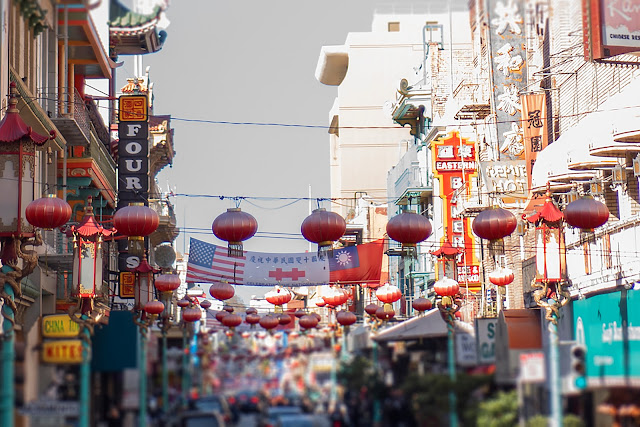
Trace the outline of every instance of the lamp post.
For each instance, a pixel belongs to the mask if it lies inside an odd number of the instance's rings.
[[[183,350],[182,371],[183,375],[182,382],[182,394],[183,406],[186,407],[188,402],[191,385],[191,373],[190,367],[191,359],[190,340],[193,330],[191,324],[201,319],[202,313],[199,308],[196,307],[194,301],[186,297],[178,302],[178,305],[182,310],[181,314],[183,323]]]
[[[448,370],[449,378],[451,383],[449,393],[449,418],[451,427],[458,427],[457,404],[457,396],[453,388],[456,380],[455,349],[455,315],[460,310],[461,302],[459,294],[459,283],[455,280],[457,277],[457,257],[462,251],[458,248],[454,248],[449,242],[446,228],[445,230],[445,240],[442,245],[438,250],[431,252],[431,254],[437,257],[437,263],[436,274],[437,280],[434,285],[434,290],[441,299],[437,302],[437,306],[443,319],[447,325],[447,342]]]
[[[157,291],[160,292],[161,300],[164,305],[164,309],[160,316],[159,325],[162,336],[162,351],[161,360],[162,370],[161,374],[162,378],[162,393],[163,413],[167,416],[169,409],[168,381],[167,356],[167,337],[168,329],[172,326],[171,321],[171,308],[173,297],[173,292],[178,289],[181,283],[179,276],[171,274],[162,274],[156,277],[154,284]]]

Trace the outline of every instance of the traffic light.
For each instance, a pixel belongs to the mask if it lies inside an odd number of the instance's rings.
[[[587,384],[586,375],[586,347],[582,344],[574,344],[571,348],[570,355],[571,359],[570,363],[570,367],[574,385],[578,390],[582,390],[586,388]]]

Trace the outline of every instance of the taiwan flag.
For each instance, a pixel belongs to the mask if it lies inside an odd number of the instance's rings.
[[[329,258],[330,282],[351,283],[357,284],[368,283],[380,283],[382,264],[382,257],[384,249],[384,240],[380,239],[369,243],[351,246],[333,250],[333,255]]]

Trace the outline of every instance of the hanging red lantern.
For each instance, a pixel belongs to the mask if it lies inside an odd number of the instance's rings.
[[[230,305],[224,305],[223,308],[223,310],[229,313],[233,313],[234,312],[234,308]]]
[[[421,297],[420,297],[413,300],[412,305],[413,309],[419,312],[423,312],[431,309],[432,308],[432,304],[431,300]]]
[[[515,276],[513,270],[506,268],[502,267],[494,271],[489,274],[489,279],[492,284],[499,286],[505,286],[513,282]]]
[[[270,330],[278,326],[279,324],[279,319],[276,317],[271,315],[267,315],[263,317],[262,317],[259,322],[260,326],[264,328],[265,329]]]
[[[342,310],[343,311],[339,311],[336,315],[336,320],[340,325],[345,326],[349,326],[355,323],[356,323],[357,319],[356,315],[353,313],[348,311]]]
[[[319,323],[322,319],[322,318],[319,314],[314,312],[315,313],[310,313],[311,316],[315,317],[318,321]]]
[[[212,225],[212,230],[214,235],[221,240],[228,242],[228,255],[231,257],[239,257],[243,256],[243,246],[242,242],[254,236],[257,231],[258,225],[256,219],[248,213],[244,212],[239,208],[229,208],[226,212],[218,216],[214,221]]]
[[[25,216],[28,222],[35,227],[49,230],[57,228],[68,222],[71,216],[72,210],[70,205],[62,199],[58,198],[53,194],[49,195],[33,201],[26,207]]]
[[[205,299],[206,300],[202,300],[199,305],[200,305],[201,308],[205,310],[209,309],[211,307],[211,303],[210,301]]]
[[[293,319],[292,318],[289,314],[283,313],[278,316],[280,326],[281,325],[286,325],[290,324]]]
[[[278,287],[277,286],[274,290],[270,291],[265,294],[265,299],[270,303],[278,307],[281,311],[282,307],[281,306],[291,301],[292,297],[291,292],[285,289]]]
[[[227,300],[231,298],[235,295],[235,291],[233,287],[229,283],[225,282],[215,282],[210,286],[209,291],[210,295],[214,298],[221,301]]]
[[[385,310],[383,307],[379,307],[376,312],[375,315],[381,320],[387,321],[391,319],[395,316],[395,311],[393,310]]]
[[[346,223],[343,217],[334,212],[326,211],[323,207],[315,210],[305,219],[301,225],[301,232],[305,239],[311,242],[318,244],[318,253],[322,258],[332,247],[334,242],[340,239],[344,234],[346,230]]]
[[[400,290],[397,286],[387,283],[376,290],[376,297],[382,302],[386,304],[391,304],[399,300],[403,296]]]
[[[347,302],[349,297],[349,295],[343,289],[331,287],[330,288],[326,295],[322,296],[323,301],[328,305],[332,307],[337,307]]]
[[[299,326],[304,329],[310,329],[314,328],[318,325],[319,321],[315,316],[309,315],[303,315],[299,320]]]
[[[514,214],[508,210],[497,207],[493,208],[487,209],[479,213],[474,219],[472,223],[472,227],[473,231],[478,237],[489,240],[496,240],[501,239],[511,234],[517,228],[517,220]]]
[[[251,307],[246,309],[246,314],[255,314],[257,313],[257,309],[253,307]]]
[[[259,323],[261,319],[261,317],[256,313],[248,313],[245,318],[245,322],[250,325],[254,325]]]
[[[321,308],[325,306],[326,306],[326,302],[324,300],[320,300],[316,302],[316,306]]]
[[[370,316],[374,316],[379,308],[381,308],[379,305],[375,304],[368,304],[364,309],[366,313],[370,315]]]
[[[190,302],[186,299],[183,298],[177,302],[178,307],[183,308],[185,308],[189,306]]]
[[[179,288],[181,281],[179,275],[167,274],[161,274],[155,278],[154,284],[156,289],[160,292],[172,292]]]
[[[144,306],[144,310],[147,314],[152,315],[158,315],[164,311],[164,305],[162,302],[155,300],[151,300],[153,301],[148,301]]]
[[[117,210],[113,218],[113,223],[118,232],[123,235],[128,236],[128,252],[132,254],[142,254],[144,251],[144,238],[154,232],[159,227],[159,216],[155,211],[142,203],[130,203],[130,205]]]
[[[434,286],[434,290],[438,296],[446,296],[451,297],[456,295],[459,291],[459,286],[458,282],[445,276],[441,279],[435,282]]]
[[[387,235],[392,239],[402,244],[402,249],[415,248],[417,244],[427,239],[432,234],[432,226],[429,220],[424,216],[411,211],[404,211],[389,220],[386,227]]]
[[[304,310],[298,309],[300,310],[296,310],[294,314],[296,318],[300,318],[305,315],[306,315],[306,312]]]
[[[239,326],[242,322],[242,317],[236,314],[227,314],[227,315],[223,317],[221,322],[224,326],[232,328]]]
[[[231,314],[225,311],[217,311],[215,315],[216,320],[217,320],[220,322],[222,322],[222,319],[228,315]]]
[[[582,197],[568,204],[564,210],[564,219],[571,226],[585,230],[591,230],[604,224],[608,221],[610,213],[606,205],[590,197]]]
[[[186,308],[182,310],[182,317],[184,321],[189,322],[194,322],[200,320],[202,316],[200,309],[196,308]]]

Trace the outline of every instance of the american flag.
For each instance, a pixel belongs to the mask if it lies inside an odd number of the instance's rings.
[[[242,283],[246,257],[228,257],[228,248],[207,243],[196,239],[190,238],[190,249],[187,267],[187,272],[186,281],[193,283],[210,283],[225,280],[235,283]]]

